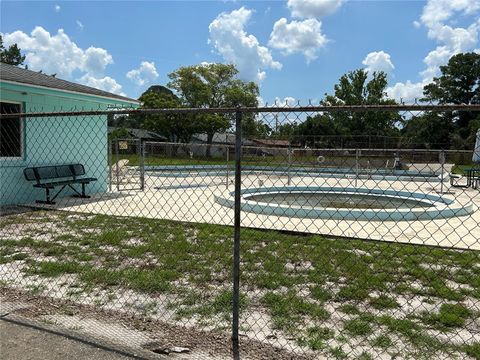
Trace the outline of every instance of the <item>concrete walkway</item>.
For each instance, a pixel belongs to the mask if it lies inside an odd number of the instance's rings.
[[[84,339],[76,338],[70,336],[47,328],[39,324],[35,324],[29,321],[21,321],[13,320],[8,317],[2,317],[0,320],[0,358],[4,360],[59,360],[63,359],[92,360],[100,359],[105,360],[121,360],[142,359],[145,357],[140,357],[127,355],[101,345],[98,346]]]

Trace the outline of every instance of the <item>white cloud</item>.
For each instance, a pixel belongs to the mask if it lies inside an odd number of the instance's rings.
[[[332,14],[346,1],[344,0],[288,0],[287,6],[290,10],[293,17],[302,18],[309,18],[320,17]]]
[[[447,25],[439,25],[434,28],[431,28],[428,33],[429,37],[443,43],[449,47],[454,50],[463,51],[471,48],[475,45],[478,40],[478,30],[480,26],[480,21],[470,25],[468,28],[453,28]]]
[[[59,6],[58,4],[54,6],[55,13],[56,11],[57,13],[60,12],[61,9],[60,4]]]
[[[480,0],[428,0],[428,1],[423,10],[420,20],[424,24],[429,28],[431,28],[449,19],[457,12],[467,15],[472,15],[480,9]]]
[[[424,62],[427,67],[421,74],[424,82],[430,81],[432,77],[438,75],[439,71],[439,66],[445,64],[451,56],[463,52],[472,51],[478,42],[480,26],[480,19],[477,17],[472,24],[465,28],[460,27],[454,28],[444,23],[458,14],[465,16],[474,15],[480,11],[480,0],[429,0],[423,9],[420,21],[428,30],[428,37],[438,42],[440,44],[425,57]]]
[[[263,98],[259,95],[257,97],[258,106],[261,107],[265,106],[265,102]]]
[[[37,26],[29,35],[21,31],[4,34],[4,43],[8,46],[16,42],[26,55],[26,63],[31,70],[43,70],[44,73],[56,73],[61,77],[67,77],[71,76],[72,72],[77,70],[89,73],[97,74],[101,73],[105,70],[106,66],[113,63],[113,59],[106,49],[91,47],[85,50],[77,46],[64,31],[63,29],[59,29],[57,34],[52,35],[42,27]]]
[[[280,18],[274,25],[273,30],[270,36],[269,46],[281,50],[283,54],[288,55],[295,53],[303,53],[308,63],[309,62],[317,58],[316,52],[328,42],[326,36],[321,33],[321,22],[315,19],[309,19],[302,21],[292,21],[289,24],[285,18]]]
[[[293,97],[287,96],[282,99],[278,97],[275,98],[275,101],[273,106],[279,106],[292,107],[298,105],[298,100]]]
[[[421,81],[414,83],[408,81],[405,83],[398,83],[388,89],[389,95],[397,99],[401,98],[410,100],[423,96],[423,86],[431,82],[434,77],[440,75],[439,67],[446,64],[453,55],[463,52],[475,51],[478,46],[478,42],[480,27],[480,18],[477,16],[480,11],[480,0],[428,0],[427,4],[424,6],[420,20],[414,22],[414,26],[419,27],[422,25],[426,27],[428,38],[435,40],[438,44],[435,49],[429,52],[425,57],[423,61],[426,66],[424,70],[419,73]],[[466,19],[473,17],[472,23],[466,27],[452,27],[446,22],[455,23],[455,18],[459,15]]]
[[[76,20],[76,23],[79,30],[82,31],[84,29],[84,25],[80,20]]]
[[[370,52],[362,62],[367,68],[365,69],[370,72],[381,71],[390,74],[395,68],[391,60],[391,55],[383,51],[379,51],[377,52]]]
[[[79,82],[85,85],[92,87],[109,92],[125,96],[125,94],[121,91],[122,87],[116,80],[108,76],[97,78],[89,74],[85,74],[85,75],[78,79]]]
[[[63,29],[59,29],[57,33],[53,35],[38,25],[29,35],[21,31],[17,31],[3,35],[5,45],[9,46],[14,43],[17,43],[24,53],[26,57],[25,61],[30,70],[38,71],[41,70],[47,74],[57,74],[59,78],[71,78],[74,72],[80,72],[84,74],[78,79],[83,84],[116,93],[121,94],[121,86],[112,78],[104,75],[104,71],[109,64],[113,64],[113,57],[104,49],[91,46],[85,50],[77,46],[64,31]]]
[[[132,81],[137,85],[142,86],[147,84],[158,78],[159,75],[156,69],[154,62],[143,61],[138,69],[133,69],[129,71],[125,76]]]
[[[113,63],[113,58],[104,48],[89,47],[84,53],[84,59],[83,70],[95,74],[101,74],[105,70],[106,66]]]
[[[420,74],[424,82],[429,82],[437,74],[439,70],[439,66],[447,63],[450,58],[453,54],[452,49],[446,46],[439,46],[434,50],[429,52],[423,61],[426,65],[426,69],[421,72]]]
[[[420,82],[416,83],[412,83],[409,79],[406,83],[397,82],[394,86],[387,88],[387,93],[389,97],[400,101],[401,100],[406,103],[413,103],[417,99],[423,98],[423,88],[425,84]]]
[[[272,54],[268,48],[260,45],[256,37],[247,33],[244,29],[252,14],[252,10],[242,7],[229,13],[224,12],[219,15],[209,24],[209,42],[227,62],[234,63],[239,71],[239,77],[246,80],[261,81],[266,77],[265,69],[281,69],[282,65],[280,62],[273,60]]]

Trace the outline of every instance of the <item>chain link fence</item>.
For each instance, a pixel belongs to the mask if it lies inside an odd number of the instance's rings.
[[[418,148],[402,138],[372,135],[361,137],[279,134],[279,117],[300,123],[317,114],[371,112],[380,116],[393,114],[409,119],[428,113],[467,111],[480,114],[479,106],[403,106],[204,109],[163,109],[14,114],[1,115],[1,149],[0,284],[2,305],[8,312],[146,351],[153,355],[179,353],[186,359],[394,359],[480,359],[480,165],[472,160],[480,150],[471,143],[459,148]],[[211,137],[192,133],[188,141],[171,138],[162,141],[109,134],[106,120],[115,116],[145,118],[164,114],[180,116],[224,116],[232,123],[228,131]],[[266,137],[242,136],[245,122],[253,119],[273,129]]]

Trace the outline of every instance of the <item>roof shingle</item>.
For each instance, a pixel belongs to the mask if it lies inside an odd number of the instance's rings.
[[[98,89],[83,85],[60,79],[53,76],[21,68],[11,65],[3,63],[0,63],[0,81],[9,81],[29,85],[40,86],[58,90],[75,92],[89,95],[106,97],[108,98],[120,100],[132,103],[138,103],[138,101],[133,99]]]

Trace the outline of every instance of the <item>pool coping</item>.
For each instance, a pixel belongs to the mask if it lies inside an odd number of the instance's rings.
[[[266,215],[272,215],[299,218],[340,220],[371,221],[408,221],[442,219],[469,215],[475,211],[472,203],[462,205],[444,196],[400,190],[388,190],[377,188],[365,188],[318,186],[284,186],[280,187],[260,187],[241,190],[241,210],[247,212]],[[260,202],[249,200],[249,196],[271,193],[309,193],[316,192],[362,194],[395,197],[423,201],[433,206],[427,208],[421,207],[403,209],[399,208],[393,209],[360,209],[338,208],[306,208],[299,206]],[[234,208],[234,193],[230,192],[226,195],[214,195],[214,201],[223,206]]]

